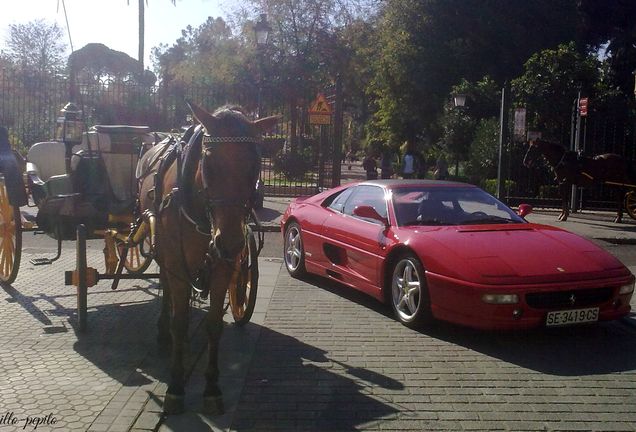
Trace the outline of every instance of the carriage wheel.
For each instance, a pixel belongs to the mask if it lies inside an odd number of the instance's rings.
[[[625,197],[625,207],[626,211],[629,215],[631,218],[636,219],[636,191],[632,191],[628,193],[627,193]]]
[[[254,311],[256,301],[258,281],[259,274],[257,249],[255,237],[250,228],[248,234],[248,256],[241,265],[241,268],[238,276],[236,285],[231,286],[229,290],[229,305],[235,322],[239,325],[243,325],[249,322]]]
[[[129,273],[136,274],[143,273],[150,265],[152,261],[152,257],[150,255],[150,240],[149,236],[146,236],[143,241],[133,247],[129,248],[124,266]],[[124,246],[123,242],[118,242],[116,249],[118,257],[121,257],[121,252]]]
[[[8,198],[8,192],[3,178],[0,182],[0,281],[7,283],[13,283],[17,276],[20,264],[22,240],[22,233],[21,218],[19,208],[11,205]]]

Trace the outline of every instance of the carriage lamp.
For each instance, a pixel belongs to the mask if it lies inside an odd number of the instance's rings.
[[[60,111],[61,115],[57,120],[56,139],[63,142],[65,146],[65,167],[67,175],[71,173],[71,162],[72,150],[74,146],[81,144],[84,124],[81,119],[81,112],[75,104],[69,101]]]
[[[261,47],[267,44],[269,33],[272,30],[267,21],[267,14],[260,14],[259,21],[255,24],[254,29],[256,40],[257,46]]]
[[[465,105],[467,96],[464,94],[455,94],[453,97],[453,102],[455,107],[464,107]]]
[[[56,139],[63,142],[68,146],[72,146],[80,144],[82,140],[83,127],[84,125],[81,119],[81,112],[75,104],[69,101],[60,111],[61,115],[57,120]]]

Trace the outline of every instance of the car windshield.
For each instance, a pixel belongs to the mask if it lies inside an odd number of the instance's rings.
[[[525,223],[525,221],[505,205],[489,194],[476,187],[459,187],[426,186],[422,187],[407,187],[392,190],[392,198],[398,226],[415,225],[467,225]]]

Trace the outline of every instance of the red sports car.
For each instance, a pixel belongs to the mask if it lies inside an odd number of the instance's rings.
[[[290,204],[281,221],[284,240],[284,260],[290,275],[299,277],[308,272],[328,277],[391,304],[397,319],[411,328],[438,319],[483,329],[515,329],[545,326],[550,327],[617,319],[629,313],[635,278],[620,261],[588,240],[561,229],[527,222],[523,217],[529,206],[521,206],[521,216],[478,187],[461,183],[421,180],[378,180],[347,184],[308,198],[298,198]]]

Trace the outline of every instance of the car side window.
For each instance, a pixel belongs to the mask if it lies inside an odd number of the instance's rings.
[[[374,208],[379,215],[385,218],[387,217],[387,205],[383,190],[381,187],[364,185],[355,187],[349,198],[345,203],[343,213],[354,217],[359,218],[353,214],[355,208],[359,206],[370,206]],[[376,223],[380,223],[377,220],[362,218],[361,219]]]
[[[327,207],[335,211],[342,213],[344,208],[344,205],[346,201],[351,194],[354,188],[350,188],[343,191],[334,198],[333,198],[331,202]]]

